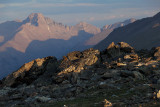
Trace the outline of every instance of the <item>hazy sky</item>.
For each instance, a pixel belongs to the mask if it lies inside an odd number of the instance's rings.
[[[41,13],[48,17],[49,17],[58,22],[62,22],[63,24],[72,25],[73,25],[82,21],[84,21],[101,27],[106,24],[110,24],[118,21],[122,21],[129,18],[135,18],[140,19],[138,18],[148,17],[153,15],[160,11],[160,0],[0,0],[0,23],[4,22],[5,21],[19,19],[23,20],[24,19],[31,13]]]

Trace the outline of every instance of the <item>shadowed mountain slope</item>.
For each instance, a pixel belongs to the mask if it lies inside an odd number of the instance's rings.
[[[111,43],[112,42],[118,43],[118,42],[122,41],[126,42],[130,44],[137,49],[150,49],[159,45],[160,43],[160,13],[159,13],[155,15],[155,16],[135,21],[135,22],[120,28],[115,29],[111,34],[98,44],[94,47],[97,49],[103,50],[105,47],[105,45],[107,45]]]
[[[122,27],[127,25],[136,21],[136,19],[132,18],[127,20],[126,20],[123,22],[118,22],[114,24],[108,25],[106,25],[103,27],[101,32],[95,35],[85,42],[85,45],[92,45],[92,46],[97,44],[104,39],[115,29],[119,27]]]

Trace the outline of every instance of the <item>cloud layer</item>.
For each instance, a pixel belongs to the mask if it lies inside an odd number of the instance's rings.
[[[105,22],[105,24],[109,24],[114,22],[121,21],[125,20],[125,19],[133,17],[134,18],[140,18],[153,15],[160,11],[160,0],[133,0],[135,1],[127,0],[4,0],[0,1],[0,22],[3,22],[9,20],[19,19],[23,19],[27,17],[30,13],[36,12],[43,13],[44,15],[52,18],[56,21],[61,22],[65,24],[72,25],[77,23],[81,21],[85,21],[98,26],[103,26]]]

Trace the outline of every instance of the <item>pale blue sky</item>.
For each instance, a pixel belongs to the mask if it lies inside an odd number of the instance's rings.
[[[153,15],[160,11],[160,0],[0,0],[0,23],[11,20],[19,19],[23,20],[24,19],[31,13],[41,13],[49,17],[58,22],[62,22],[63,24],[70,25],[74,25],[82,21],[84,21],[97,26],[101,27],[106,24],[110,24],[115,22],[122,21],[129,18],[135,18],[140,19],[138,18],[148,17]]]

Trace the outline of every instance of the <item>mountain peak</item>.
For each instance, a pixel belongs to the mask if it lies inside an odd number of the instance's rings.
[[[136,19],[135,18],[131,18],[127,20],[126,20],[123,22],[121,23],[124,23],[126,25],[130,23],[132,23],[136,21]]]
[[[155,15],[152,17],[159,18],[160,18],[160,12]]]
[[[91,24],[89,24],[85,22],[81,22],[77,24],[73,27],[76,29],[80,31],[81,30],[82,30],[89,33],[94,34],[96,34],[100,32],[101,31],[100,28],[97,27]]]
[[[44,23],[45,21],[45,16],[44,18],[43,14],[39,13],[31,13],[25,21],[24,19],[25,22],[30,23],[33,25],[38,26],[40,24]]]
[[[27,17],[32,20],[32,19],[37,18],[37,19],[42,18],[44,18],[43,14],[39,13],[32,13]]]
[[[81,22],[76,25],[80,26],[84,26],[82,27],[89,25],[87,22]]]
[[[114,29],[119,27],[123,27],[123,26],[127,25],[136,21],[137,20],[133,18],[129,18],[131,19],[128,19],[122,22],[118,22],[110,25],[106,25],[101,29],[103,30],[110,29]]]

